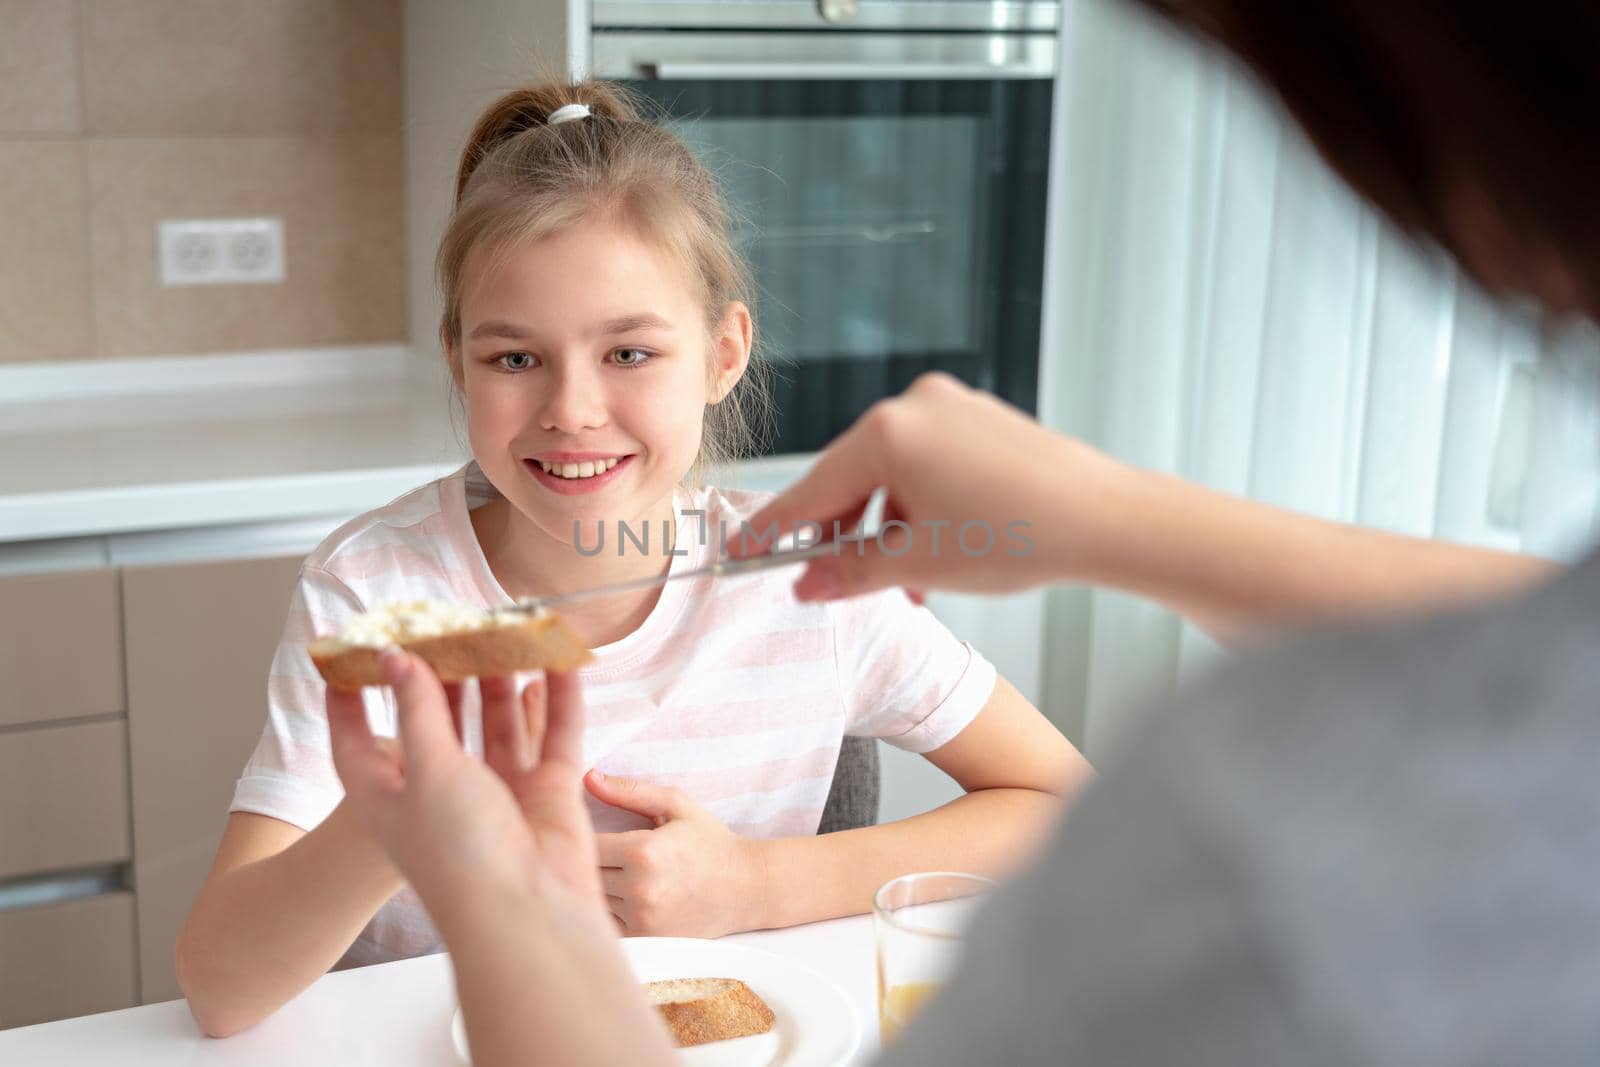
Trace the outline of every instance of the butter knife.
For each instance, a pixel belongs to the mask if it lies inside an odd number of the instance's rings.
[[[844,546],[875,538],[881,530],[887,490],[880,486],[871,494],[853,533],[833,541],[825,541],[802,548],[788,549],[740,559],[724,559],[705,566],[548,596],[522,598],[503,610],[536,614],[549,607],[658,587],[671,582],[707,577],[718,578],[744,575],[800,563],[844,551]]]

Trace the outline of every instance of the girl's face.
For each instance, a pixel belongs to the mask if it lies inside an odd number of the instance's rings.
[[[673,491],[690,469],[699,450],[705,405],[725,397],[747,366],[751,332],[747,308],[733,304],[713,337],[708,337],[701,297],[682,267],[622,226],[606,221],[587,221],[496,258],[474,251],[463,268],[460,351],[451,355],[456,380],[465,398],[472,452],[486,475],[518,513],[559,542],[572,543],[576,522],[583,545],[593,547],[602,518],[613,527],[607,541],[616,540],[615,522],[660,518]]]

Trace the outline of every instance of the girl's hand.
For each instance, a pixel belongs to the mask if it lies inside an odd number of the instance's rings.
[[[646,816],[655,823],[654,828],[598,835],[600,875],[609,909],[628,936],[659,935],[713,937],[759,927],[766,897],[765,870],[759,843],[739,836],[679,791],[591,771],[584,780],[589,792],[604,803]]]
[[[1003,592],[1057,580],[1091,568],[1100,541],[1127,536],[1114,522],[1103,521],[1109,491],[1125,468],[1082,443],[1048,431],[1027,415],[944,374],[921,376],[904,394],[875,404],[848,431],[821,453],[808,475],[746,522],[750,537],[728,536],[731,556],[757,554],[772,546],[759,538],[773,526],[784,533],[809,525],[808,541],[831,538],[835,524],[850,530],[876,486],[887,487],[886,525],[880,539],[811,561],[794,588],[801,600],[829,600],[898,585],[916,594],[932,589]]]
[[[594,834],[583,802],[581,786],[582,697],[577,675],[552,673],[517,693],[510,678],[482,680],[485,750],[494,769],[463,751],[459,737],[459,690],[448,692],[424,661],[396,649],[385,652],[382,663],[399,705],[399,744],[372,735],[360,695],[328,689],[327,702],[334,762],[353,810],[420,895],[442,929],[458,909],[473,907],[496,888],[538,886],[599,903],[600,897]]]

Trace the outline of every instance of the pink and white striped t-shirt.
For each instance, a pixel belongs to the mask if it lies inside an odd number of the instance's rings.
[[[795,602],[789,590],[795,574],[781,570],[734,578],[669,582],[643,625],[623,639],[594,650],[596,661],[582,671],[588,716],[583,756],[601,771],[680,789],[737,833],[758,839],[815,834],[844,735],[877,737],[909,751],[926,752],[947,743],[970,723],[992,694],[996,674],[987,660],[897,590],[822,606]],[[325,818],[343,797],[331,760],[322,683],[303,646],[316,636],[338,632],[348,617],[384,601],[438,599],[491,608],[511,603],[483,556],[467,514],[497,494],[475,464],[428,484],[337,529],[307,558],[268,681],[268,718],[262,738],[239,780],[231,810],[264,814],[309,830]],[[676,571],[711,562],[722,521],[732,536],[768,495],[709,488],[679,493]],[[416,897],[407,889],[383,906],[346,956],[345,964],[371,963],[443,949]],[[645,827],[643,818],[590,799],[591,816],[601,832]],[[367,690],[369,715],[377,732],[394,733],[395,712],[389,691]],[[614,531],[607,530],[606,552],[616,551]]]

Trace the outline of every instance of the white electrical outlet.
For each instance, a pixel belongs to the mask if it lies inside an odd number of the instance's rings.
[[[158,223],[160,282],[165,286],[272,283],[283,282],[285,275],[284,232],[282,218],[247,218],[243,219],[168,220]]]

